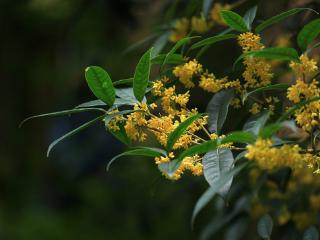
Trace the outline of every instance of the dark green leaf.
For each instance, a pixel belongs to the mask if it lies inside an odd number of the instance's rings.
[[[264,111],[257,114],[251,116],[244,125],[243,127],[243,131],[250,132],[254,134],[254,135],[258,135],[261,129],[265,125],[267,121],[270,116],[270,112],[268,111]]]
[[[282,124],[278,123],[273,123],[275,124],[271,124],[267,126],[260,130],[259,135],[259,137],[266,139],[264,138],[270,138],[272,136],[282,128]]]
[[[303,240],[319,240],[319,233],[316,227],[312,226],[310,227],[304,232],[303,236]]]
[[[173,132],[172,131],[168,137],[166,148],[169,153],[172,149],[177,140],[184,134],[187,129],[193,122],[202,117],[201,113],[196,115],[192,116],[187,119],[180,124],[177,128],[175,128]]]
[[[49,155],[54,146],[55,146],[60,142],[66,139],[67,138],[72,136],[97,122],[102,120],[106,115],[104,114],[86,123],[71,131],[59,138],[52,142],[49,146],[47,152],[47,157],[49,157]]]
[[[102,101],[98,99],[96,100],[92,100],[81,104],[75,107],[75,109],[80,108],[88,108],[100,106],[107,106],[105,105],[107,104]]]
[[[101,112],[106,113],[106,111],[104,109],[100,108],[86,108],[82,109],[76,109],[66,110],[55,112],[42,114],[29,117],[25,119],[20,123],[19,127],[22,127],[23,125],[23,124],[32,119],[44,117],[53,117],[58,116],[71,115],[76,113],[87,112]]]
[[[223,35],[218,35],[204,39],[196,43],[191,46],[191,49],[194,49],[199,48],[205,46],[209,46],[215,43],[225,40],[235,38],[237,38],[237,35],[235,34],[227,34]]]
[[[113,136],[126,145],[130,145],[132,141],[131,140],[128,136],[126,132],[124,127],[124,123],[120,123],[122,124],[118,124],[118,125],[120,129],[120,130],[115,131],[109,128],[108,129],[108,130]]]
[[[285,12],[279,14],[268,19],[264,21],[255,28],[255,32],[258,33],[259,33],[263,30],[270,26],[283,20],[304,10],[308,10],[312,11],[316,12],[315,11],[309,8],[295,8],[290,10],[289,10]]]
[[[129,52],[130,52],[142,46],[153,39],[160,35],[159,31],[158,33],[154,33],[137,42],[136,42],[127,48],[123,53],[123,55],[128,53]]]
[[[217,150],[211,151],[207,153],[203,156],[203,161],[202,161],[204,173],[205,178],[211,187],[214,186],[219,178],[226,173],[231,170],[232,166],[233,168],[234,160],[233,155],[230,149],[222,148],[218,148]],[[225,196],[228,192],[231,186],[233,178],[231,178],[226,184],[217,191],[221,196]]]
[[[134,76],[133,85],[133,89],[134,95],[138,101],[142,101],[144,97],[148,84],[150,74],[151,64],[151,56],[152,48],[151,48],[142,56],[137,65],[136,68]]]
[[[127,79],[123,79],[115,81],[113,83],[114,86],[123,85],[132,85],[133,81],[133,78],[129,78]]]
[[[255,51],[246,52],[240,55],[238,59],[237,59],[234,64],[234,68],[238,63],[238,62],[244,58],[249,57],[263,58],[271,60],[284,60],[298,62],[299,58],[298,54],[296,50],[292,48],[279,48],[275,47],[273,48],[265,48],[261,50]]]
[[[312,21],[303,27],[303,28],[299,33],[297,39],[298,46],[299,46],[302,51],[305,51],[309,44],[319,35],[320,31],[320,19],[317,19]]]
[[[248,29],[251,31],[252,27],[252,24],[256,16],[257,8],[257,6],[255,6],[251,8],[245,13],[244,18],[244,20]]]
[[[219,133],[226,119],[230,103],[233,98],[234,93],[233,89],[225,89],[215,94],[208,104],[207,109],[208,117],[209,115],[208,122],[208,127],[210,132],[214,132]]]
[[[166,61],[167,64],[181,64],[187,62],[181,54],[173,54],[169,56]],[[161,54],[157,56],[153,58],[152,57],[151,63],[154,64],[163,64],[164,60],[165,59],[167,55],[165,54]]]
[[[259,219],[257,227],[258,235],[264,239],[270,239],[270,237],[272,232],[273,226],[273,222],[271,217],[269,217],[271,216],[267,214],[265,215]]]
[[[282,91],[283,90],[287,90],[290,85],[286,84],[273,84],[275,85],[271,85],[263,87],[258,88],[246,93],[243,95],[242,102],[244,103],[245,101],[248,97],[249,96],[253,94],[265,91],[276,90]]]
[[[123,156],[141,156],[152,157],[156,157],[165,156],[165,151],[161,149],[148,147],[139,147],[122,153],[114,157],[109,161],[106,169],[108,171],[112,163],[116,161],[119,158]]]
[[[199,213],[211,200],[224,185],[232,178],[237,175],[240,171],[246,167],[248,163],[244,163],[234,168],[223,175],[217,180],[215,185],[207,189],[205,193],[199,198],[194,208],[192,216],[191,223],[193,225],[195,219]]]
[[[235,30],[239,31],[240,32],[248,32],[249,30],[244,20],[241,16],[234,12],[227,10],[222,10],[221,12],[220,10],[220,15],[228,26]]]
[[[95,96],[103,101],[111,107],[113,104],[115,100],[115,89],[114,89],[112,81],[109,75],[105,70],[100,67],[96,66],[91,66],[85,69],[85,77],[88,85],[91,90]]]

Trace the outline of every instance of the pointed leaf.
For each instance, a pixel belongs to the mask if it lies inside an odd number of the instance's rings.
[[[156,157],[165,156],[166,152],[164,150],[156,148],[146,147],[139,147],[134,149],[133,149],[122,153],[112,158],[109,162],[106,168],[107,172],[108,171],[112,163],[113,163],[119,158],[123,156],[137,156]]]
[[[201,113],[196,115],[192,116],[187,119],[184,121],[176,128],[172,131],[168,137],[167,144],[166,148],[169,153],[178,139],[184,134],[187,129],[193,122],[202,117]]]
[[[233,154],[232,153],[230,149],[223,148],[219,148],[217,149],[209,152],[204,155],[203,158],[202,165],[203,163],[204,174],[205,178],[211,187],[215,185],[218,179],[227,172],[230,171],[233,166],[234,162]],[[231,186],[233,177],[223,186],[217,192],[219,195],[224,196],[227,194]]]
[[[132,85],[133,81],[133,78],[126,78],[128,79],[124,79],[118,80],[113,82],[113,86],[124,85]]]
[[[319,233],[316,227],[312,226],[310,227],[304,232],[303,236],[303,240],[319,240]]]
[[[257,229],[259,236],[263,238],[264,239],[270,239],[271,234],[272,232],[273,226],[273,222],[271,216],[267,214],[260,218],[260,220],[258,222]]]
[[[245,13],[244,18],[244,20],[248,29],[251,31],[252,25],[253,22],[256,16],[257,8],[257,6],[255,6],[251,8]]]
[[[257,114],[251,116],[244,125],[243,127],[243,131],[250,132],[254,134],[254,135],[258,135],[261,129],[263,128],[270,116],[270,112],[268,111],[264,111]]]
[[[70,137],[74,135],[82,130],[83,130],[97,122],[102,120],[105,116],[105,114],[104,114],[86,123],[71,131],[59,138],[52,142],[49,146],[47,152],[47,157],[49,157],[50,153],[54,146],[55,146],[60,142],[64,140],[69,137]]]
[[[241,16],[236,13],[232,11],[226,10],[222,10],[221,12],[220,10],[220,15],[228,26],[235,30],[239,31],[240,32],[248,32],[249,30],[244,20]]]
[[[283,20],[304,10],[309,10],[315,12],[317,12],[309,8],[296,8],[289,10],[285,12],[279,14],[268,19],[264,21],[255,28],[255,32],[258,33],[259,33],[263,30],[270,26]]]
[[[320,31],[320,19],[317,19],[312,21],[303,27],[303,28],[299,33],[297,39],[298,45],[302,51],[305,51],[310,43],[319,35]]]
[[[243,104],[248,97],[249,96],[253,94],[265,91],[275,90],[279,90],[279,91],[283,90],[287,90],[290,85],[286,84],[273,84],[275,85],[271,85],[263,87],[258,88],[244,94],[243,98],[242,99]]]
[[[213,0],[203,0],[203,5],[202,10],[205,18],[207,18],[208,15],[212,6],[213,2]]]
[[[209,46],[215,43],[225,40],[235,38],[237,38],[237,35],[235,34],[227,34],[223,35],[218,35],[204,39],[196,43],[191,46],[191,49],[194,49],[199,48],[205,46]]]
[[[107,128],[107,129],[113,136],[126,145],[130,145],[132,141],[131,140],[128,136],[124,127],[124,123],[120,124],[118,124],[118,125],[120,129],[116,131],[112,130],[113,129]]]
[[[208,117],[209,115],[208,122],[208,127],[210,132],[214,132],[219,133],[226,119],[230,103],[233,98],[234,92],[232,89],[225,89],[215,94],[208,104],[207,109]]]
[[[151,64],[151,56],[152,48],[151,48],[142,56],[137,65],[136,68],[133,81],[133,89],[134,95],[138,101],[142,101],[144,97],[148,84],[150,74]]]
[[[112,81],[109,75],[105,70],[100,67],[96,66],[91,66],[86,68],[85,73],[85,77],[88,85],[91,90],[95,96],[103,101],[111,107],[113,104],[115,100],[115,89],[114,89]]]

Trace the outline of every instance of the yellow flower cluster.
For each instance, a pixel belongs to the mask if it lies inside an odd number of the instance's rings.
[[[194,31],[198,33],[205,33],[209,31],[212,27],[213,26],[213,22],[207,22],[203,16],[199,17],[197,17],[193,16],[191,22],[191,29]]]
[[[203,166],[201,162],[202,159],[197,155],[195,155],[193,156],[184,158],[179,167],[172,178],[173,180],[177,180],[180,179],[182,174],[187,170],[191,171],[192,174],[196,176],[200,176],[203,175]]]
[[[178,66],[174,68],[173,73],[186,88],[193,88],[195,85],[192,80],[193,77],[198,74],[202,73],[203,70],[202,65],[197,62],[197,60],[193,60],[188,62],[183,65]]]
[[[229,78],[225,77],[221,79],[217,79],[214,75],[215,74],[211,74],[205,73],[207,74],[203,74],[200,79],[199,86],[200,87],[206,91],[210,92],[215,93],[223,89],[230,88],[240,89],[241,87],[240,81],[238,80],[232,81],[228,81],[228,79]]]
[[[307,55],[306,54],[302,54],[300,57],[300,62],[292,62],[291,61],[290,66],[296,75],[297,76],[300,78],[305,79],[313,75],[318,69],[316,61],[312,59],[309,59]]]
[[[273,142],[269,139],[259,139],[252,145],[247,146],[248,153],[247,151],[246,157],[250,160],[255,160],[262,169],[273,170],[286,166],[294,169],[303,167],[303,160],[301,154],[298,152],[302,149],[297,145],[288,145],[286,144],[278,148],[272,147]]]
[[[213,6],[213,7],[210,12],[211,19],[217,24],[222,25],[226,25],[224,21],[223,20],[220,15],[220,11],[225,10],[229,10],[231,9],[231,5],[227,4],[222,5],[221,3],[215,3]]]
[[[244,88],[256,88],[265,86],[270,84],[273,74],[271,71],[271,65],[264,60],[263,59],[251,57],[245,57],[243,62],[245,66],[245,70],[242,75],[246,83],[245,82]],[[238,41],[239,45],[241,46],[244,53],[250,51],[255,51],[260,50],[264,48],[263,44],[261,43],[261,39],[259,35],[256,35],[250,32],[239,34]]]
[[[183,38],[187,36],[189,27],[189,20],[186,18],[180,18],[182,19],[178,19],[175,23],[174,29],[169,38],[170,41],[172,42],[176,42]]]

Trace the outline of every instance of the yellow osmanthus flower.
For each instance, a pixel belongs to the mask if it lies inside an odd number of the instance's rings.
[[[275,41],[275,46],[280,47],[288,47],[292,44],[291,43],[290,39],[292,35],[290,34],[283,34],[279,35],[277,39]]]
[[[246,146],[248,151],[245,156],[250,160],[255,160],[262,169],[273,170],[283,167],[290,167],[293,169],[297,169],[303,167],[304,163],[301,154],[298,152],[302,149],[297,145],[288,145],[286,144],[278,148],[272,147],[273,142],[269,139],[258,139],[254,144]]]
[[[290,66],[294,72],[298,77],[305,78],[312,76],[318,69],[317,62],[313,59],[309,59],[307,55],[306,54],[302,54],[300,57],[300,62],[292,62],[291,61]]]
[[[249,112],[253,114],[257,114],[257,113],[261,112],[262,108],[262,105],[258,103],[253,103],[250,109],[249,108]]]
[[[214,23],[221,25],[226,25],[222,18],[221,19],[220,12],[222,10],[229,10],[231,9],[231,5],[227,4],[222,5],[221,3],[215,3],[213,6],[213,7],[210,12],[211,19],[212,19]]]
[[[193,156],[187,157],[183,159],[179,167],[176,171],[174,175],[171,179],[173,180],[177,180],[180,179],[182,174],[187,170],[191,171],[192,174],[196,176],[200,176],[203,175],[203,166],[201,162],[201,159],[198,154]]]
[[[309,153],[305,153],[307,154],[304,154],[304,160],[309,168],[313,170],[313,173],[320,174],[320,155],[313,154]]]
[[[134,112],[128,115],[126,123],[124,127],[127,134],[130,139],[137,141],[141,141],[141,142],[145,140],[147,136],[147,134],[143,132],[141,128],[147,125],[147,121],[145,118],[147,112],[149,112],[148,107],[149,106],[145,103],[134,104],[134,110],[140,111],[138,112]]]
[[[167,163],[171,161],[171,159],[173,159],[175,157],[173,153],[174,152],[171,152],[167,155],[169,156],[164,156],[156,157],[155,159],[155,163],[158,165],[163,163]]]
[[[154,134],[161,145],[165,146],[167,143],[168,136],[170,133],[172,131],[177,127],[179,123],[173,121],[174,117],[174,116],[169,114],[169,115],[164,116],[160,117],[152,117],[152,118],[148,120],[148,127],[150,131]]]
[[[259,58],[255,58],[250,56],[249,57],[245,57],[243,62],[246,68],[242,75],[245,81],[245,88],[253,88],[262,87],[267,85],[271,83],[271,81],[273,74],[271,71],[271,65],[264,60]],[[263,44],[261,43],[261,39],[259,35],[256,35],[250,32],[239,34],[238,41],[239,45],[241,46],[244,52],[260,50],[264,48]]]
[[[212,28],[213,24],[212,22],[208,22],[203,16],[199,17],[193,16],[191,20],[191,29],[196,32],[199,33],[205,33],[209,31]]]
[[[174,68],[173,73],[186,88],[191,88],[195,86],[195,85],[192,81],[193,76],[194,76],[201,73],[203,70],[202,65],[197,62],[195,59],[188,62],[183,65],[178,66]]]
[[[277,218],[279,225],[283,225],[287,223],[291,218],[291,215],[287,208],[288,207],[283,207],[281,211]]]
[[[320,94],[320,90],[318,86],[316,85],[320,84],[315,79],[309,84],[300,79],[298,79],[295,84],[288,88],[287,95],[288,99],[294,103],[297,103],[304,99],[311,99],[319,96]]]
[[[183,18],[179,19],[175,22],[174,29],[169,38],[170,41],[172,42],[176,42],[183,38],[187,36],[189,27],[190,24],[188,19],[186,18]]]
[[[221,89],[234,88],[240,90],[241,86],[240,81],[238,80],[232,81],[228,81],[228,79],[229,78],[225,77],[221,79],[217,79],[212,73],[210,74],[206,73],[202,75],[200,79],[199,86],[200,87],[206,91],[210,92],[215,93],[221,90]]]
[[[119,128],[118,123],[124,120],[123,116],[122,115],[118,115],[116,116],[108,123],[107,127],[111,130],[115,132],[120,130],[120,126]],[[108,116],[109,115],[119,112],[119,110],[118,109],[114,109],[113,111],[108,112]]]

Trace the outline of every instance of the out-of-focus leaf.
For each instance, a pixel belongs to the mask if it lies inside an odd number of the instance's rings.
[[[255,32],[258,33],[259,33],[263,30],[270,26],[283,20],[304,10],[308,10],[316,12],[312,9],[308,8],[296,8],[283,12],[264,21],[255,28]]]
[[[123,85],[132,85],[133,81],[133,78],[129,78],[127,79],[123,79],[115,81],[113,83],[114,86]]]
[[[202,161],[204,173],[205,178],[211,187],[215,185],[218,179],[227,172],[230,171],[233,166],[234,160],[233,155],[230,149],[224,148],[218,148],[217,150],[211,151],[207,153],[203,156],[203,161]],[[225,196],[228,192],[231,186],[233,178],[231,178],[226,184],[217,191],[218,195]]]
[[[191,46],[191,49],[194,49],[199,48],[205,46],[209,46],[215,43],[225,40],[235,38],[237,38],[237,35],[235,34],[227,34],[223,35],[218,35],[204,39],[196,43]]]
[[[234,93],[233,89],[225,89],[215,94],[208,104],[207,107],[207,112],[209,117],[208,120],[208,127],[210,132],[214,132],[218,133],[220,132],[225,121],[227,116],[229,106],[234,94]]]
[[[275,85],[271,85],[263,87],[258,88],[244,94],[242,98],[242,100],[243,104],[248,97],[249,96],[253,94],[265,91],[277,90],[281,91],[283,90],[287,90],[290,85],[286,84],[273,84]]]
[[[282,124],[280,123],[273,123],[275,124],[271,124],[261,129],[259,133],[259,137],[262,138],[269,138],[282,128]]]
[[[312,226],[310,227],[304,232],[303,236],[303,240],[319,240],[319,233],[316,227]]]
[[[244,18],[243,18],[246,24],[248,29],[251,31],[252,27],[252,24],[256,16],[257,8],[257,6],[255,6],[251,8],[245,13]]]
[[[165,156],[166,152],[164,150],[156,148],[146,147],[140,147],[133,149],[122,153],[112,158],[109,162],[106,169],[109,170],[111,165],[112,164],[119,158],[125,156],[137,156],[156,157]]]
[[[165,32],[157,38],[158,39],[154,42],[153,46],[152,57],[157,56],[163,49],[167,43],[168,41],[168,39],[171,33],[170,31],[167,31]]]
[[[168,137],[166,148],[169,153],[178,139],[184,134],[187,129],[193,122],[202,117],[201,113],[196,115],[192,116],[187,119],[180,124],[179,125],[179,126],[172,131]]]
[[[305,25],[298,35],[297,40],[298,45],[302,51],[305,51],[310,43],[319,35],[320,31],[320,19],[316,19]]]
[[[103,101],[111,107],[112,107],[113,104],[115,100],[115,89],[114,89],[112,81],[109,75],[105,70],[100,67],[96,66],[91,66],[86,68],[85,73],[85,77],[88,85],[91,90],[95,96]]]
[[[203,0],[203,5],[202,10],[205,17],[206,19],[208,15],[212,6],[213,2],[213,0]]]
[[[272,232],[273,226],[273,222],[271,217],[269,216],[271,215],[266,214],[260,218],[258,222],[257,229],[259,236],[264,239],[270,239],[271,234]]]
[[[249,30],[247,27],[246,23],[242,17],[236,13],[232,11],[226,10],[222,10],[221,12],[220,10],[220,15],[223,19],[226,24],[233,29],[238,31],[241,32],[248,32]]]
[[[261,129],[265,125],[267,121],[270,116],[270,112],[268,111],[264,111],[257,114],[251,116],[244,125],[243,127],[243,131],[245,131],[253,133],[254,135],[258,135]]]
[[[92,100],[81,104],[75,107],[75,109],[82,108],[88,108],[100,106],[107,106],[105,105],[107,104],[99,99],[95,99],[97,100]]]

